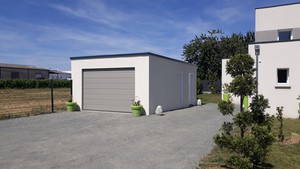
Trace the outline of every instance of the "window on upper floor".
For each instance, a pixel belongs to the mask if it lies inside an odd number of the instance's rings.
[[[277,84],[289,84],[289,69],[285,68],[284,69],[282,68],[278,69],[277,70]]]
[[[279,41],[287,41],[291,40],[291,34],[292,36],[291,31],[279,31],[278,33],[278,37]]]

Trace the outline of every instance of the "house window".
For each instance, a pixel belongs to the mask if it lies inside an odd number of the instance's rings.
[[[278,32],[279,41],[287,41],[291,40],[291,31],[282,31]]]
[[[11,78],[14,79],[18,79],[19,77],[19,72],[11,72]]]
[[[288,84],[289,82],[289,69],[277,69],[277,84]]]

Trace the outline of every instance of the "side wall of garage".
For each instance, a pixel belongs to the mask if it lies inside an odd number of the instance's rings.
[[[131,56],[133,57],[127,56],[129,57],[108,57],[90,58],[82,59],[84,58],[76,59],[71,59],[71,65],[73,84],[73,100],[77,102],[80,108],[82,109],[83,105],[83,70],[108,69],[130,68],[134,68],[135,72],[135,96],[138,96],[142,103],[147,114],[149,113],[149,57],[145,56]],[[131,103],[129,103],[128,106],[129,108]]]
[[[196,73],[197,67],[194,65],[161,57],[155,56],[150,56],[150,76],[149,74],[150,80],[150,101],[149,99],[150,114],[155,112],[156,106],[161,105],[164,111],[177,109],[187,107],[191,105],[196,105],[196,79],[197,75]]]

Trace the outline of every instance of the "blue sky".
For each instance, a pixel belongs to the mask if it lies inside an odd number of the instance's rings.
[[[0,0],[0,63],[8,63],[33,65],[41,67],[62,70],[70,70],[70,62],[69,57],[78,56],[124,53],[147,52],[151,52],[163,55],[177,59],[182,59],[182,47],[197,35],[204,33],[212,29],[222,29],[225,34],[237,33],[241,32],[244,33],[250,30],[254,30],[255,20],[255,8],[259,7],[298,2],[294,0],[173,0]]]

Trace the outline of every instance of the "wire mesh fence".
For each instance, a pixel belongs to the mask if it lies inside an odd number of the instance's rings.
[[[33,115],[40,114],[65,111],[66,109],[65,103],[70,97],[71,92],[71,88],[53,88],[53,112],[52,109],[51,92],[51,88],[35,88],[31,89],[0,89],[0,119],[5,119],[19,117],[29,116]]]

